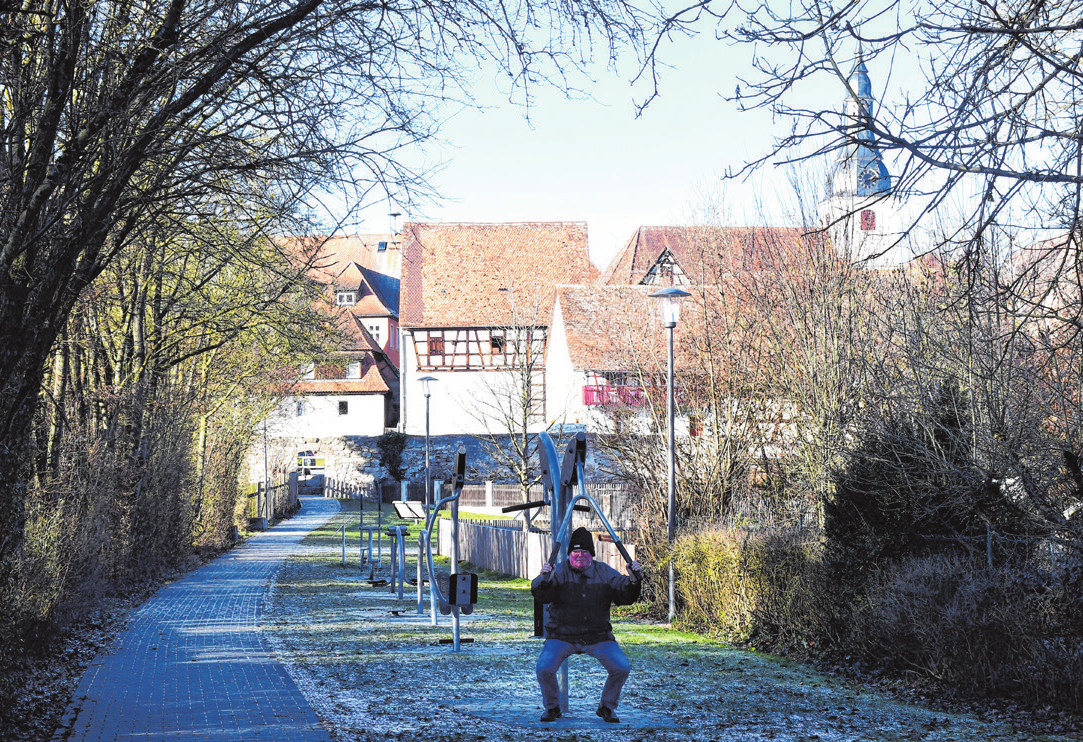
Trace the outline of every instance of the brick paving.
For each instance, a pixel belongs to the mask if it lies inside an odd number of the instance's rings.
[[[144,740],[213,741],[286,740],[293,742],[330,742],[330,737],[260,633],[259,622],[264,593],[279,566],[305,535],[339,511],[338,501],[304,497],[301,512],[159,592],[140,609],[110,652],[96,658],[81,680],[54,741]]]

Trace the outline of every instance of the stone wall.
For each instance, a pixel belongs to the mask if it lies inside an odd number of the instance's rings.
[[[272,479],[295,469],[297,451],[310,450],[327,461],[326,476],[353,486],[369,486],[389,479],[386,469],[379,465],[378,437],[356,437],[312,439],[269,439],[268,444],[268,466]],[[487,452],[481,440],[467,436],[431,436],[430,441],[430,463],[433,479],[446,479],[450,474],[460,445],[467,449],[467,481],[488,481],[499,483],[515,483]],[[585,469],[587,480],[593,482],[608,482],[621,481],[613,472],[619,468],[601,453],[588,436],[587,459]],[[403,453],[407,481],[423,481],[425,469],[425,436],[411,436]],[[263,480],[264,446],[261,438],[248,453],[249,482]]]

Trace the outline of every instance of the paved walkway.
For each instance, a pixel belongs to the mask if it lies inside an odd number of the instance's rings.
[[[137,612],[129,629],[121,635],[111,653],[98,656],[82,678],[54,740],[157,740],[212,741],[287,740],[294,742],[330,742],[330,738],[284,668],[271,653],[258,628],[264,592],[279,566],[304,536],[339,511],[338,501],[305,497],[300,513],[162,590]]]

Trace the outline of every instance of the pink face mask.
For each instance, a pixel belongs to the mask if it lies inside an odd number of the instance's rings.
[[[569,562],[574,569],[581,570],[586,569],[591,564],[592,560],[591,554],[588,551],[576,550],[569,553]]]

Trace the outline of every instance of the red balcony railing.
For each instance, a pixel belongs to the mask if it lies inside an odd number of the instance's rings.
[[[590,406],[613,406],[617,405],[632,406],[639,406],[647,403],[648,392],[645,388],[637,386],[585,385],[583,389],[583,404]]]

